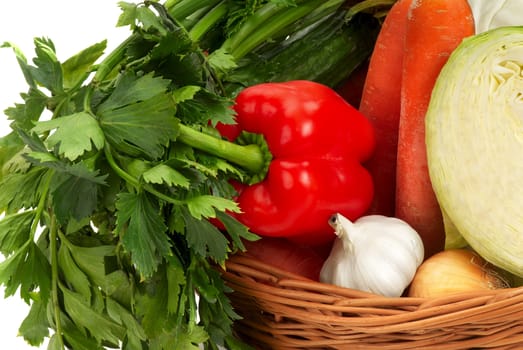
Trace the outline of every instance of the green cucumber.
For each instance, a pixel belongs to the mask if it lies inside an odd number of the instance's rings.
[[[355,16],[346,24],[345,19],[345,11],[339,11],[330,16],[276,44],[267,43],[249,54],[239,61],[238,67],[227,74],[224,81],[229,84],[228,89],[231,90],[231,85],[238,89],[243,87],[265,82],[274,82],[301,79],[310,80],[334,87],[348,77],[352,71],[368,58],[373,49],[376,37],[380,27],[378,21],[373,16],[362,13]]]

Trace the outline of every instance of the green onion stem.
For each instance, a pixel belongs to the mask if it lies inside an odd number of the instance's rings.
[[[213,27],[213,25],[223,18],[228,12],[228,6],[225,1],[221,1],[221,2],[204,15],[189,31],[189,36],[193,41],[197,41],[206,33]]]
[[[126,51],[132,41],[136,40],[138,34],[132,34],[127,38],[105,57],[103,61],[97,66],[95,74],[93,78],[92,82],[86,92],[85,96],[83,100],[83,107],[85,111],[92,113],[91,107],[91,103],[92,95],[97,85],[101,83],[122,61],[125,56]]]
[[[132,42],[138,38],[138,34],[132,34],[119,44],[114,50],[109,53],[99,65],[96,70],[93,80],[94,85],[104,80],[122,61],[125,56],[126,51]]]
[[[227,50],[231,55],[237,59],[241,58],[250,52],[259,45],[277,35],[281,36],[284,29],[315,10],[319,6],[324,4],[325,0],[312,0],[294,7],[282,8],[276,6],[276,11],[272,11],[271,15],[263,21],[262,27],[258,24],[256,28],[252,28],[248,34],[248,38],[243,37],[239,32],[235,36],[230,48]],[[249,26],[246,21],[242,28],[248,28]]]
[[[263,24],[276,14],[282,10],[282,8],[272,3],[268,3],[259,9],[246,20],[237,32],[226,40],[224,42],[221,47],[230,53],[238,46],[244,41],[248,40],[252,33],[260,29],[264,28]]]
[[[191,0],[181,1],[171,0],[167,0],[164,5],[167,9],[170,15],[174,18],[179,21],[184,21],[188,17],[192,15],[202,8],[210,7],[214,6],[222,0]]]

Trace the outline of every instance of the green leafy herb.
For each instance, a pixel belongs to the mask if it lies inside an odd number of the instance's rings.
[[[262,58],[264,49],[286,48],[285,37],[299,38],[302,30],[309,31],[342,7],[344,1],[294,0],[229,1],[209,0],[168,0],[163,4],[153,0],[140,3],[120,2],[121,12],[116,25],[129,26],[131,33],[117,48],[105,55],[106,41],[95,43],[63,62],[58,61],[52,39],[35,38],[35,56],[30,62],[14,43],[4,43],[1,47],[12,49],[29,88],[22,95],[23,101],[5,110],[12,131],[0,139],[0,251],[6,258],[0,265],[0,281],[8,297],[18,292],[31,309],[18,330],[30,345],[39,345],[49,336],[49,350],[115,348],[144,350],[217,348],[250,349],[234,336],[232,325],[239,317],[226,297],[231,291],[221,278],[218,268],[223,267],[230,254],[246,248],[242,242],[259,238],[227,213],[239,211],[231,180],[252,181],[263,177],[267,166],[267,155],[262,143],[238,144],[225,141],[214,127],[219,123],[234,124],[234,90],[255,80],[252,75],[240,80],[234,78],[234,72]],[[212,221],[219,220],[226,230],[219,230]],[[285,76],[299,80],[305,76],[289,74]],[[334,75],[338,70],[331,64],[329,72]]]
[[[102,149],[104,145],[104,135],[98,123],[91,115],[86,112],[78,112],[78,113],[47,121],[38,122],[32,131],[36,133],[40,133],[56,129],[54,133],[47,138],[47,144],[51,147],[57,146],[60,155],[72,161],[83,155],[86,152],[90,151],[94,148],[98,149]],[[76,131],[81,130],[83,131],[80,133]]]
[[[182,151],[185,147],[177,141],[180,123],[200,129],[211,122],[232,122],[231,99],[215,93],[216,89],[204,82],[210,71],[197,60],[184,62],[194,74],[184,76],[185,83],[158,74],[151,62],[157,60],[179,62],[179,57],[204,57],[197,45],[192,45],[185,32],[147,6],[121,3],[124,11],[121,23],[133,23],[134,33],[125,44],[96,65],[105,47],[105,42],[93,45],[62,63],[57,60],[51,39],[35,39],[35,57],[32,66],[13,44],[3,44],[14,49],[29,86],[23,102],[5,112],[13,122],[13,132],[2,139],[0,208],[6,213],[0,223],[0,251],[7,257],[0,265],[0,280],[9,296],[20,290],[21,296],[33,306],[19,331],[30,344],[39,345],[49,334],[49,326],[55,331],[50,340],[50,348],[100,348],[104,345],[121,343],[130,349],[141,349],[144,343],[152,349],[189,348],[210,341],[209,326],[197,320],[196,292],[207,288],[203,283],[190,282],[201,270],[189,267],[203,264],[208,274],[214,271],[213,264],[222,265],[230,252],[240,249],[236,242],[230,240],[206,220],[216,216],[216,211],[238,210],[230,192],[227,197],[212,196],[211,187],[226,188],[231,175],[243,173],[225,161],[196,150],[189,152]],[[239,223],[236,235],[250,239],[255,237]],[[152,49],[140,53],[132,50],[138,42]],[[181,213],[185,213],[174,227],[169,220]],[[53,117],[44,120],[43,109],[49,109]],[[38,225],[43,225],[44,231],[39,234]],[[178,45],[168,41],[178,38]],[[124,68],[115,73],[116,65]],[[94,80],[86,80],[94,72]],[[223,317],[234,316],[228,312]]]
[[[122,238],[122,242],[125,249],[132,255],[132,259],[140,272],[146,276],[150,276],[154,272],[165,256],[169,254],[170,243],[166,233],[167,227],[165,224],[159,208],[151,194],[143,193],[121,193],[118,197],[116,204],[117,214],[116,231]]]

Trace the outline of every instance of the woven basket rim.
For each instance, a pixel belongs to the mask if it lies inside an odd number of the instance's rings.
[[[233,305],[244,319],[237,326],[239,334],[268,348],[295,348],[312,347],[340,349],[415,349],[419,348],[466,349],[481,345],[491,348],[523,348],[523,287],[455,293],[431,298],[407,297],[387,297],[315,281],[268,264],[247,253],[237,253],[229,258],[222,272],[225,281],[233,291],[231,298]]]
[[[411,300],[422,300],[428,303],[442,301],[444,303],[448,300],[458,300],[464,297],[472,298],[479,296],[490,296],[499,294],[512,293],[518,294],[523,293],[523,286],[519,287],[512,287],[496,289],[487,289],[463,292],[450,293],[445,295],[433,297],[412,297],[408,296],[388,297],[376,294],[317,281],[308,278],[262,261],[247,252],[238,252],[233,255],[225,265],[230,267],[233,264],[241,265],[246,264],[259,270],[262,276],[273,282],[276,282],[283,286],[299,286],[304,287],[311,286],[315,289],[327,292],[331,291],[336,294],[342,295],[346,294],[351,297],[362,298],[382,299],[402,304],[406,299]]]

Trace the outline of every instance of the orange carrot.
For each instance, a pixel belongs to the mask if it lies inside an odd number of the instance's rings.
[[[390,216],[394,216],[395,196],[396,160],[397,152],[398,130],[400,111],[400,91],[402,72],[402,64],[404,53],[404,42],[407,20],[407,12],[412,0],[398,0],[390,9],[383,23],[370,59],[368,70],[363,90],[359,109],[373,124],[376,136],[376,144],[373,156],[365,165],[374,179],[375,192],[372,205],[367,213],[371,214],[380,214]]]
[[[467,0],[414,0],[409,10],[405,43],[401,90],[401,109],[399,127],[396,185],[396,216],[404,220],[416,229],[424,241],[426,257],[430,256],[444,248],[445,235],[442,214],[431,185],[428,171],[425,141],[425,116],[434,84],[441,69],[451,53],[464,38],[474,34],[474,20]]]

